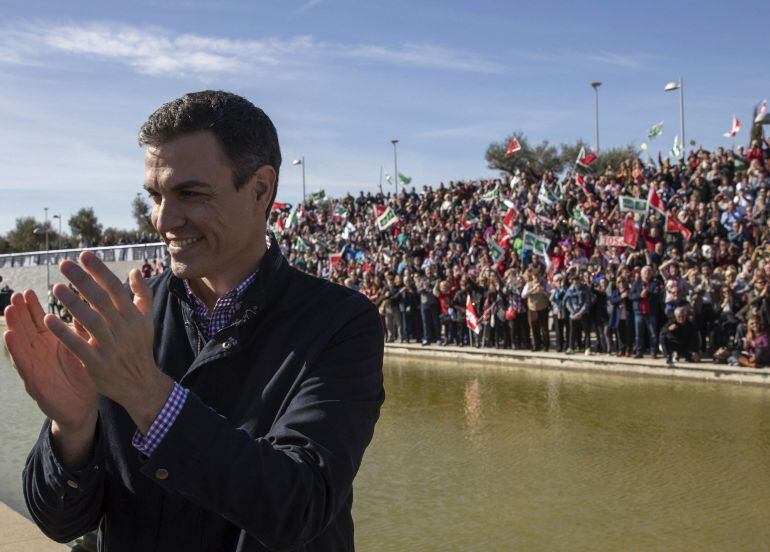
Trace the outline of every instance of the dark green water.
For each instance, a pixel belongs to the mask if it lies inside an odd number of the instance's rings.
[[[356,540],[359,550],[626,550],[630,549],[723,550],[761,550],[770,546],[770,390],[726,385],[553,372],[389,361],[385,368],[387,398],[376,433],[355,485]],[[17,509],[23,508],[18,477],[25,457],[40,428],[41,416],[25,394],[6,356],[0,353],[0,499]]]

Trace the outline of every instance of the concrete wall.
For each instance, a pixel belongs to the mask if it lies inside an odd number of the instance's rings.
[[[0,286],[7,284],[15,291],[22,291],[29,288],[35,291],[43,304],[45,305],[47,296],[46,287],[46,266],[41,266],[27,267],[0,268],[0,275],[4,279]],[[141,267],[143,261],[119,261],[106,263],[110,270],[114,273],[123,281],[127,278],[130,269]],[[67,283],[68,282],[59,271],[58,266],[52,265],[50,269],[50,277],[52,285],[59,282]]]

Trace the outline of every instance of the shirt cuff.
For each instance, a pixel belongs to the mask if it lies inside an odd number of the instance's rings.
[[[166,402],[153,422],[150,426],[146,435],[137,430],[132,439],[132,445],[140,452],[149,457],[158,447],[180,413],[184,405],[189,391],[175,382],[173,387]]]

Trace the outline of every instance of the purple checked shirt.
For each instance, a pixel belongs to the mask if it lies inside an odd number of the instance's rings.
[[[218,298],[210,313],[205,304],[194,294],[187,281],[184,281],[185,289],[194,306],[193,315],[197,325],[207,340],[228,324],[240,306],[240,301],[246,290],[256,277],[258,269],[233,290]],[[149,456],[155,451],[173,424],[183,407],[189,391],[175,382],[172,390],[165,404],[153,422],[145,436],[137,430],[132,438],[132,445],[141,452]]]

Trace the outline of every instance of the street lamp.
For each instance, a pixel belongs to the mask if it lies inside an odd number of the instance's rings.
[[[395,191],[396,197],[398,194],[398,183],[399,177],[397,167],[397,143],[400,141],[397,139],[392,139],[389,141],[393,144],[394,150],[394,171]]]
[[[595,91],[595,114],[596,148],[596,152],[598,156],[599,150],[599,101],[598,90],[602,83],[600,82],[592,82],[591,85]]]
[[[36,227],[33,231],[34,234],[39,235],[45,233],[45,247],[46,251],[45,256],[46,269],[47,283],[47,292],[50,292],[51,287],[50,278],[50,272],[49,245],[49,236],[48,213],[48,208],[46,207],[44,208],[45,216],[45,222],[43,227]]]
[[[52,216],[52,219],[58,219],[59,223],[58,240],[58,249],[61,250],[62,248],[62,231],[61,224],[62,226],[61,215],[57,214]]]
[[[674,82],[670,82],[665,85],[664,91],[669,92],[676,90],[680,90],[680,130],[682,137],[682,159],[686,158],[685,157],[686,142],[685,137],[684,108],[684,92],[683,77],[680,77],[679,83]]]
[[[300,159],[296,159],[291,163],[294,165],[302,165],[302,189],[303,205],[305,202],[306,193],[305,172],[305,160],[304,156]]]

